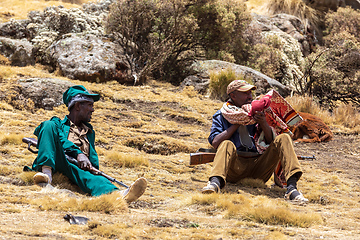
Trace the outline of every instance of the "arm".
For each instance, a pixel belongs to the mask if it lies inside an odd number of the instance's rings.
[[[256,122],[257,122],[264,133],[265,141],[266,144],[270,144],[274,139],[273,138],[272,130],[269,125],[266,121],[266,118],[264,113],[262,112],[256,112],[254,116],[253,117]]]
[[[220,111],[220,110],[213,115],[212,122],[211,131],[208,139],[210,144],[216,149],[220,145],[222,141],[231,139],[233,135],[239,126],[240,125],[233,125],[224,119]]]
[[[212,146],[216,149],[222,142],[222,141],[230,139],[230,138],[239,127],[239,125],[237,124],[233,124],[235,125],[232,125],[227,129],[215,136],[215,137],[212,142]]]

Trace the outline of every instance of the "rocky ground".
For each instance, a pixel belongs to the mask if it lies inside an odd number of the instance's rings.
[[[35,126],[53,115],[63,116],[67,112],[63,104],[51,110],[18,110],[2,102],[0,124],[1,137],[0,152],[0,211],[2,217],[0,235],[0,239],[166,239],[270,239],[355,239],[360,237],[359,224],[360,203],[359,186],[359,137],[355,135],[336,134],[331,142],[323,143],[296,143],[295,148],[298,155],[310,156],[315,155],[316,161],[300,160],[305,172],[298,186],[311,202],[306,206],[297,206],[283,200],[284,190],[273,186],[272,179],[265,185],[250,183],[229,184],[223,193],[203,198],[199,191],[206,183],[211,164],[189,166],[189,153],[200,147],[207,147],[207,139],[212,113],[221,106],[221,102],[211,100],[188,89],[179,92],[176,87],[161,83],[155,83],[142,87],[127,87],[116,84],[96,84],[84,83],[88,89],[102,93],[103,99],[97,103],[92,122],[97,132],[97,150],[100,156],[102,170],[112,176],[129,184],[139,176],[143,176],[148,179],[148,189],[140,199],[126,207],[122,201],[91,198],[79,192],[71,185],[63,185],[58,177],[54,183],[55,189],[42,188],[32,184],[32,176],[22,174],[22,166],[31,164],[34,156],[21,141],[22,136],[31,136]],[[149,161],[149,166],[119,167],[109,157],[115,152],[126,153],[128,157],[141,156]],[[63,217],[67,214],[86,217],[91,220],[87,225],[70,225]],[[272,218],[257,218],[252,215],[252,210],[261,209],[265,214],[277,209]],[[298,215],[303,217],[294,221],[290,218]],[[72,81],[75,85],[82,82]],[[99,203],[101,207],[93,209]],[[94,201],[87,205],[86,201]],[[307,223],[305,218],[311,219]]]

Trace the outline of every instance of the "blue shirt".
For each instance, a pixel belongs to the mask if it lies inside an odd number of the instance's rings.
[[[220,110],[219,110],[213,115],[212,122],[211,131],[208,140],[211,145],[213,141],[216,136],[224,131],[233,125],[227,121],[222,115]],[[246,151],[257,152],[257,150],[255,146],[254,136],[256,132],[256,124],[251,124],[253,125],[248,125],[246,126],[253,143],[253,148],[249,149],[241,144],[240,137],[238,131],[239,130],[236,130],[229,140],[234,143],[237,149],[237,151]]]

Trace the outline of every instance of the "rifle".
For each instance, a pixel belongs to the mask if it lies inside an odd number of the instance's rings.
[[[91,166],[90,170],[88,171],[95,175],[100,175],[106,178],[112,182],[114,182],[126,188],[129,188],[129,186],[128,186],[122,182],[115,179],[116,178],[111,177],[103,172]],[[23,142],[28,144],[28,150],[33,153],[38,153],[38,151],[32,149],[31,147],[37,147],[37,139],[33,138],[24,137],[22,140]],[[71,163],[77,166],[78,166],[78,161],[74,158],[66,154],[65,155],[67,160]]]
[[[206,163],[213,162],[216,154],[216,150],[214,149],[207,149],[201,148],[195,153],[190,153],[190,165],[197,165]],[[261,154],[254,152],[243,152],[237,151],[238,155],[245,158],[256,157],[262,156],[261,155]],[[311,156],[302,156],[298,155],[297,158],[300,160],[316,160],[315,155]]]

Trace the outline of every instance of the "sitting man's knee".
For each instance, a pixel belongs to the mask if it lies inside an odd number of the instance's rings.
[[[229,140],[225,140],[219,145],[218,149],[221,148],[228,148],[226,149],[231,148],[235,148],[236,150],[236,148],[233,142]]]
[[[279,135],[276,137],[280,140],[281,139],[283,141],[292,141],[292,140],[289,134],[285,133],[283,133]]]

